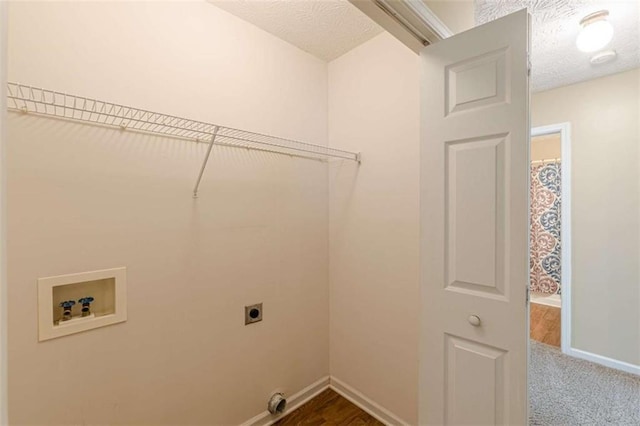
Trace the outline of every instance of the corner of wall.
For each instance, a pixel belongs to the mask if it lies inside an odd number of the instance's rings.
[[[6,188],[6,140],[7,134],[6,130],[7,120],[6,96],[7,76],[7,61],[8,57],[7,46],[7,24],[8,2],[2,1],[0,5],[0,425],[8,424],[8,398],[7,394],[8,382],[7,375],[8,371],[7,362],[8,351],[7,342],[7,278],[6,269],[7,265],[6,258]]]
[[[329,143],[331,147],[362,152],[362,163],[358,165],[330,165],[330,323],[330,371],[333,387],[367,410],[393,424],[404,418],[410,423],[417,423],[419,290],[419,56],[389,34],[384,32],[329,63]],[[387,388],[399,389],[391,395]]]

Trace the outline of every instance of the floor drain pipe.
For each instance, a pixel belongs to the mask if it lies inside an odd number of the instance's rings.
[[[276,393],[271,396],[268,402],[268,409],[269,413],[274,414],[278,414],[283,413],[286,407],[286,399],[283,393]]]

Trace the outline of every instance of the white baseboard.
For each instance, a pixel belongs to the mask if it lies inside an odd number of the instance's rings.
[[[329,388],[330,380],[329,375],[317,381],[293,395],[287,397],[287,406],[284,413],[277,415],[272,415],[266,410],[242,424],[241,426],[269,426],[292,412],[325,390]],[[265,407],[267,403],[265,399]]]
[[[636,375],[640,375],[640,366],[606,357],[570,347],[566,352],[567,355],[586,360],[611,368],[619,370]]]
[[[408,424],[383,407],[368,398],[361,393],[346,384],[331,376],[329,387],[360,408],[386,425],[393,426]]]
[[[547,296],[539,296],[532,293],[530,296],[530,302],[543,305],[554,307],[561,308],[562,306],[561,296],[556,294]]]
[[[295,394],[287,397],[287,407],[284,413],[277,415],[272,415],[266,410],[245,422],[240,426],[269,426],[292,412],[325,390],[330,388],[372,416],[386,425],[391,426],[407,425],[408,423],[402,420],[386,409],[343,382],[333,377],[328,376],[319,380]]]

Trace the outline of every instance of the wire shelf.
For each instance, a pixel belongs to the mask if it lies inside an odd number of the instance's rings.
[[[197,197],[198,189],[213,146],[217,145],[253,149],[300,157],[320,159],[336,158],[360,162],[360,154],[326,147],[218,125],[165,114],[94,99],[16,83],[8,82],[7,87],[8,108],[24,112],[86,122],[123,129],[191,140],[197,142],[207,142],[209,146],[193,192],[194,197]]]
[[[8,107],[14,110],[109,126],[191,140],[198,142],[210,142],[215,134],[214,144],[219,145],[261,149],[291,155],[300,154],[316,158],[331,157],[359,161],[359,154],[352,152],[237,129],[160,113],[99,100],[21,84],[9,82],[7,91]]]

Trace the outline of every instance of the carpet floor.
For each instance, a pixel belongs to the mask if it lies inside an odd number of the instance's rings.
[[[640,377],[562,354],[559,349],[542,343],[531,341],[529,380],[530,425],[640,425]]]

